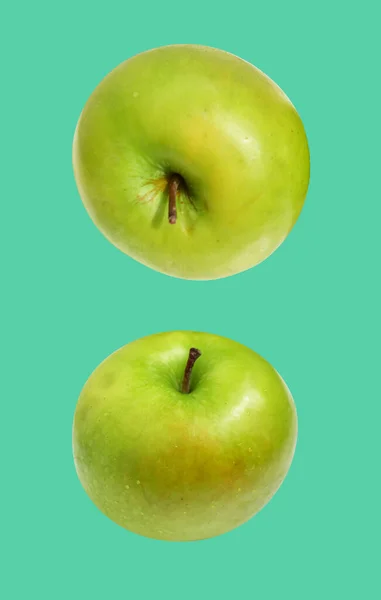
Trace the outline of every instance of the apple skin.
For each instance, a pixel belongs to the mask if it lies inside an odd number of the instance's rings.
[[[178,278],[207,280],[226,277],[251,268],[265,259],[283,242],[298,218],[307,192],[310,170],[308,143],[302,122],[292,103],[277,85],[257,68],[232,54],[212,48],[194,45],[173,45],[146,51],[122,63],[104,78],[89,98],[80,116],[73,141],[73,167],[78,188],[85,207],[96,225],[115,246],[136,260],[156,270]],[[177,224],[169,225],[167,217],[168,193],[167,186],[169,174],[180,173],[188,189],[179,195]]]
[[[220,535],[246,522],[267,503],[282,483],[292,461],[297,437],[297,418],[293,399],[283,380],[270,364],[250,349],[232,340],[211,334],[186,331],[176,331],[152,335],[130,343],[109,356],[92,374],[82,390],[75,413],[73,428],[73,452],[77,472],[84,489],[98,508],[118,525],[143,536],[170,541],[193,541]],[[190,394],[183,394],[180,389],[189,350],[193,345],[203,352],[193,368]]]

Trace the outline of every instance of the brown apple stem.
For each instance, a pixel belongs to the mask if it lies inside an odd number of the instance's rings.
[[[181,180],[180,176],[176,174],[172,174],[168,181],[168,191],[169,195],[168,212],[168,220],[170,224],[175,224],[177,220],[177,206],[176,208],[177,195]]]
[[[189,356],[187,362],[184,373],[184,376],[182,384],[182,390],[181,390],[183,394],[190,394],[190,380],[193,367],[196,361],[201,355],[201,351],[195,348],[191,348],[189,352]]]

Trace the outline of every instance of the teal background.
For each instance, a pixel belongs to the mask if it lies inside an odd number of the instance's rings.
[[[180,598],[342,599],[377,598],[379,593],[381,387],[379,381],[380,347],[380,150],[378,28],[375,2],[320,1],[218,2],[97,2],[68,0],[61,5],[42,0],[12,4],[2,9],[1,178],[1,437],[1,591],[3,599],[43,599]],[[98,82],[121,61],[150,47],[181,42],[201,43],[228,50],[259,66],[287,92],[304,120],[312,155],[312,178],[306,206],[290,237],[270,259],[244,274],[213,282],[189,282],[172,279],[141,266],[111,246],[90,221],[79,199],[72,174],[71,145],[75,124],[84,103]],[[197,543],[174,544],[143,539],[118,528],[93,506],[78,482],[71,457],[71,424],[77,398],[85,380],[102,359],[120,346],[142,335],[178,328],[204,330],[228,336],[257,350],[279,370],[294,394],[299,414],[300,435],[294,462],[283,487],[262,512],[245,525],[221,537]]]

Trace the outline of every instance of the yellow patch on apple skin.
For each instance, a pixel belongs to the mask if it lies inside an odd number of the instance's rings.
[[[157,179],[151,179],[146,182],[143,187],[143,191],[138,194],[137,199],[137,203],[147,203],[151,202],[156,199],[159,194],[164,193],[167,187],[168,183],[166,177],[162,177]]]
[[[222,441],[213,436],[206,430],[195,431],[183,424],[172,424],[171,429],[168,433],[168,438],[172,438],[172,443],[158,451],[155,456],[150,455],[145,457],[140,463],[139,468],[151,482],[156,481],[159,485],[154,489],[150,488],[146,490],[148,502],[165,500],[168,488],[172,490],[172,502],[177,498],[191,504],[201,496],[212,501],[225,494],[232,495],[244,479],[247,472],[247,465],[244,458],[236,455],[226,455]]]

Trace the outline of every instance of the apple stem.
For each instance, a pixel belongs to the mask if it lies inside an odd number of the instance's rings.
[[[178,174],[173,174],[169,177],[168,184],[169,201],[168,208],[168,220],[170,224],[175,224],[177,220],[177,209],[176,205],[178,189],[179,189],[181,182],[181,178]]]
[[[190,394],[190,380],[193,367],[196,361],[201,355],[201,351],[195,348],[191,348],[189,352],[189,356],[187,362],[184,373],[184,376],[182,384],[182,390],[181,390],[183,394]]]

